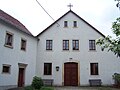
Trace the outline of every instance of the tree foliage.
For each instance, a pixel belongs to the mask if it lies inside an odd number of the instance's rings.
[[[34,78],[33,76],[32,87],[36,89],[40,89],[43,85],[43,82],[41,78],[36,76]]]
[[[117,35],[115,36],[117,37],[113,39],[112,37],[108,35],[107,37],[98,39],[96,43],[96,44],[101,46],[101,48],[102,52],[105,48],[108,48],[108,51],[112,51],[116,56],[117,54],[117,57],[120,57],[120,16],[119,19],[118,17],[114,23],[113,21],[112,28],[113,34]]]

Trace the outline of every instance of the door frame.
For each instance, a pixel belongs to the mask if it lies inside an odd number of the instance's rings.
[[[62,66],[62,86],[64,86],[64,64],[67,63],[77,63],[78,65],[78,86],[80,86],[80,62],[78,61],[67,61],[69,62],[64,62]]]
[[[25,84],[25,73],[27,65],[27,64],[22,63],[18,63],[18,82],[17,86],[19,87],[23,87]],[[19,86],[20,82],[19,81],[20,69],[23,69],[23,79],[22,86]]]

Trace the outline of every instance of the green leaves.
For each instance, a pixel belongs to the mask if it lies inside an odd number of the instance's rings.
[[[36,89],[40,89],[43,85],[43,82],[41,78],[36,76],[34,78],[33,76],[32,87]]]
[[[117,83],[120,83],[120,74],[116,73],[115,72],[113,76],[112,74],[113,79],[117,81]]]
[[[111,36],[108,36],[104,38],[99,38],[96,43],[96,44],[101,46],[101,50],[104,51],[105,48],[108,48],[108,51],[112,51],[116,56],[117,54],[117,57],[120,57],[120,16],[119,19],[118,17],[114,23],[113,21],[112,29],[113,33],[117,36],[116,37],[114,40]]]
[[[120,36],[120,16],[119,19],[118,17],[114,23],[113,21],[112,29],[113,33],[117,36]]]

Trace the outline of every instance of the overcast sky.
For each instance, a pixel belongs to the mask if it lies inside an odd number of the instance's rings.
[[[38,0],[40,3],[52,17],[56,20],[66,13],[70,9],[66,6],[70,3],[73,5],[72,10],[81,17],[97,29],[105,35],[109,35],[108,34],[112,35],[111,26],[112,26],[112,22],[114,22],[117,17],[120,17],[120,10],[116,7],[116,3],[118,3],[114,1],[116,0]],[[37,35],[51,24],[54,22],[44,11],[38,4],[36,1],[37,0],[0,0],[0,9],[4,11],[12,16],[18,20],[28,28],[31,33],[35,36]]]

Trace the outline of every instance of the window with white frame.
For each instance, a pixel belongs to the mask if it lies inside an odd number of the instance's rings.
[[[96,50],[96,45],[95,40],[89,40],[89,50]]]
[[[5,46],[12,47],[13,47],[13,34],[9,32],[6,32],[5,45]]]
[[[73,21],[73,27],[77,27],[77,21]]]
[[[52,63],[44,63],[44,75],[52,75]]]
[[[2,69],[2,73],[10,73],[10,71],[11,65],[5,64],[3,64]]]
[[[25,39],[21,39],[21,50],[26,51],[26,47],[27,41]]]
[[[63,40],[63,50],[69,50],[69,40]]]
[[[68,27],[68,21],[64,21],[64,27]]]
[[[52,50],[52,42],[54,41],[50,40],[46,40],[46,50]]]
[[[98,70],[98,63],[90,63],[90,74],[93,75],[99,75]]]
[[[73,50],[79,50],[79,40],[73,40],[72,42],[73,46]]]

